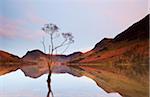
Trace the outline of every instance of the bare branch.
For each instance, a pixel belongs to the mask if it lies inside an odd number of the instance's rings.
[[[67,46],[61,53],[62,54],[69,48],[70,44],[68,45]]]
[[[49,45],[48,49],[49,47],[49,55],[51,51],[51,46]]]
[[[60,45],[56,46],[53,50],[55,50],[63,46],[64,46],[64,45],[67,41],[67,39],[65,39]]]
[[[62,33],[62,36],[65,40],[59,45],[54,48],[54,50],[63,46],[69,45],[70,44],[74,42],[73,37],[71,33]]]
[[[42,43],[44,51],[45,54],[46,52],[45,42],[45,38],[43,37]]]
[[[55,36],[52,38],[55,39],[59,38],[60,34],[61,33],[55,33]]]
[[[53,34],[54,33],[50,34],[50,38],[51,48],[51,54],[52,56],[54,49],[53,38]]]

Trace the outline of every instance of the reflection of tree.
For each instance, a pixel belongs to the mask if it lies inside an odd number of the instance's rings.
[[[57,49],[65,46],[65,47],[62,53],[66,51],[70,44],[72,44],[74,42],[73,37],[71,33],[62,33],[57,33],[59,29],[55,24],[45,24],[43,28],[42,26],[42,30],[47,34],[48,34],[49,37],[47,38],[51,41],[48,43],[49,50],[48,55],[46,61],[47,59],[49,73],[48,75],[47,82],[48,88],[48,92],[47,97],[50,97],[50,92],[52,96],[53,97],[54,97],[51,87],[51,73],[52,73],[51,69],[52,71],[51,67],[52,69],[52,64],[54,64],[53,55],[54,51],[57,51]],[[45,38],[43,38],[42,43],[44,50],[45,54],[46,52]],[[55,43],[54,38],[56,41],[56,38],[63,39],[62,41],[59,41],[59,44],[58,43]],[[57,46],[54,45],[57,44],[58,44]],[[60,35],[60,34],[61,34],[61,38]]]
[[[48,90],[47,97],[51,96],[50,95],[51,92],[52,97],[54,97],[51,87],[51,72],[50,70],[48,76],[47,80]]]

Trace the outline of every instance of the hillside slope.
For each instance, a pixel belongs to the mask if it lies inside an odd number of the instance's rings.
[[[21,61],[19,57],[4,51],[0,50],[0,75],[6,74],[6,73],[17,70],[19,67]]]
[[[95,45],[95,47],[91,50],[81,56],[80,56],[72,61],[73,62],[79,62],[86,63],[93,62],[91,63],[101,62],[117,57],[121,57],[126,56],[130,57],[134,55],[132,54],[136,54],[142,57],[148,57],[149,37],[149,15],[148,15],[140,21],[134,24],[126,30],[118,35],[113,39],[107,38],[105,38]],[[135,52],[132,52],[133,51]]]
[[[114,38],[113,39],[107,38],[105,38],[95,45],[95,47],[91,50],[83,54],[72,61],[70,62],[73,63],[79,63],[82,65],[79,65],[82,70],[83,68],[83,71],[86,71],[86,75],[94,79],[98,85],[108,92],[118,92],[124,97],[149,97],[149,15],[148,15],[138,22],[134,24],[126,30],[121,33]],[[93,77],[93,73],[95,77]]]
[[[0,50],[0,62],[5,61],[14,61],[19,59],[19,57],[11,54],[7,52]]]

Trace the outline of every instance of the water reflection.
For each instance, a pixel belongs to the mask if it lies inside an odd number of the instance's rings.
[[[53,65],[51,69],[52,75],[52,80],[51,79],[51,75],[47,75],[49,71],[47,67],[47,65],[40,64],[32,65],[28,65],[20,67],[20,68],[24,73],[24,74],[30,78],[39,79],[39,78],[43,80],[44,79],[46,78],[46,76],[49,76],[47,80],[48,90],[49,90],[45,96],[45,97],[49,97],[51,94],[51,97],[71,97],[75,95],[77,96],[75,97],[122,97],[118,94],[108,94],[103,90],[100,87],[99,89],[95,87],[95,82],[93,87],[93,81],[85,77],[80,77],[82,76],[86,76],[86,71],[83,69],[77,66],[67,66],[60,63],[57,64]],[[32,85],[30,84],[32,86],[33,86],[30,90],[32,91],[34,86],[35,86],[35,88],[39,88],[40,86],[44,87],[40,84],[43,84],[44,81],[37,84],[36,84],[37,86],[34,85],[34,82],[36,81],[33,81]],[[4,92],[9,91],[4,95],[8,95],[11,90],[14,91],[12,87],[11,89],[9,86],[10,90],[7,90],[0,89],[0,91],[3,90],[3,92],[6,91]],[[43,97],[42,94],[44,95],[43,91],[40,95],[41,96],[37,95],[36,97]],[[0,97],[8,97],[10,96],[5,96],[0,93]],[[27,96],[30,97],[35,97],[36,94],[31,93],[33,96]],[[38,90],[42,91],[41,90],[45,91],[46,88],[43,88]],[[66,74],[66,73],[74,75],[72,77]],[[27,90],[23,90],[28,93],[25,94],[29,94],[30,92]],[[0,82],[1,84],[1,80],[6,79],[0,77]],[[63,76],[56,76],[61,73],[61,75],[64,74]],[[23,95],[19,96],[13,96],[16,97],[23,97]],[[18,82],[15,83],[15,81],[11,80],[12,81],[16,84],[18,84]],[[54,93],[53,95],[52,89],[54,89]],[[25,81],[21,80],[21,81],[22,83]],[[26,86],[26,87],[30,88],[30,86]],[[6,84],[5,80],[3,83]],[[76,79],[79,77],[81,79]],[[65,81],[63,83],[63,80],[67,80]],[[87,80],[83,82],[82,82],[83,80]],[[90,81],[88,82],[86,84],[86,81]],[[74,90],[73,88],[78,88]],[[51,87],[51,83],[52,81],[52,86]],[[24,86],[20,85],[23,87],[25,87]],[[44,75],[44,77],[43,79],[43,75]],[[76,76],[77,77],[73,77],[74,76]],[[24,78],[19,78],[22,79]],[[62,83],[61,85],[59,84]],[[14,87],[16,86],[11,86]],[[13,79],[15,79],[14,77]],[[25,78],[24,80],[26,80]],[[12,95],[11,97],[13,97]],[[38,86],[39,84],[39,87]],[[67,88],[69,89],[66,89]],[[91,90],[92,89],[94,90]],[[81,95],[78,95],[79,94]]]
[[[37,78],[44,74],[48,73],[47,83],[48,89],[47,97],[50,97],[50,93],[51,95],[51,97],[54,97],[54,96],[51,86],[51,73],[68,73],[75,76],[79,77],[82,76],[82,75],[76,72],[73,72],[73,71],[70,67],[60,63],[56,63],[58,64],[54,64],[54,65],[50,67],[52,67],[51,69],[53,70],[49,70],[49,68],[45,65],[38,64],[34,65],[30,65],[21,67],[21,69],[25,74],[25,75],[33,78]]]
[[[44,74],[50,73],[49,72],[48,67],[45,65],[27,65],[29,66],[25,66],[21,67],[21,69],[24,73],[25,75],[30,77],[33,78],[37,78]],[[74,71],[74,69],[76,69],[78,68],[76,67],[69,66],[59,63],[55,64],[54,64],[51,69],[51,72],[54,73],[68,73],[75,76],[80,77],[83,75],[79,72]],[[77,69],[80,69],[82,72],[82,69],[80,68]]]
[[[51,70],[49,70],[48,79],[47,77],[47,82],[48,90],[47,97],[50,97],[50,93],[52,97],[54,97],[53,90],[52,92],[51,85],[51,73],[52,75]]]

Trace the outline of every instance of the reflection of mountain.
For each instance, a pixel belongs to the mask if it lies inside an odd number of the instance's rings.
[[[147,15],[147,16],[138,22],[134,24],[126,30],[118,35],[114,38],[113,39],[107,38],[105,38],[95,45],[95,46],[92,50],[88,52],[83,54],[72,61],[73,62],[88,63],[92,63],[96,64],[93,66],[98,66],[105,69],[107,68],[107,70],[118,72],[122,72],[124,74],[128,76],[136,76],[140,78],[142,76],[148,76],[149,68],[148,70],[149,64],[149,15]],[[146,77],[147,79],[149,78],[147,77]]]
[[[39,50],[32,50],[34,51],[29,51],[21,58],[20,58],[16,56],[3,51],[0,51],[0,75],[1,75],[11,72],[20,68],[22,69],[25,74],[25,75],[35,78],[40,76],[48,72],[48,68],[47,63],[50,58],[50,55],[48,55]],[[68,55],[53,55],[52,58],[53,56],[53,61],[55,61],[55,65],[53,67],[53,73],[71,73],[70,69],[63,68],[65,64],[61,62],[67,62],[76,57],[79,55],[83,54],[79,52],[75,52],[75,53]],[[79,75],[77,74],[73,74],[77,76]]]
[[[124,96],[125,97],[148,97],[149,89],[149,15],[145,17],[145,18],[138,22],[133,25],[123,32],[118,35],[114,38],[113,39],[109,38],[105,38],[98,43],[97,43],[93,49],[88,52],[84,53],[78,52],[68,55],[53,55],[53,60],[56,64],[52,66],[52,69],[53,73],[69,73],[76,76],[86,76],[91,78],[96,81],[97,84],[105,90],[109,92],[118,92]],[[1,51],[0,52],[0,75],[10,72],[19,68],[24,72],[26,76],[29,76],[33,78],[36,78],[48,72],[47,65],[47,59],[50,59],[49,56],[38,50],[34,50],[32,51],[28,51],[24,57],[20,58],[5,52]],[[64,64],[69,61],[73,63],[79,62],[77,63],[81,63],[76,65],[69,64],[69,66],[60,64],[60,63],[65,62]]]
[[[113,39],[107,38],[105,38],[98,43],[97,43],[93,49],[88,52],[87,52],[73,60],[72,62],[79,62],[83,64],[81,67],[91,74],[86,75],[88,76],[95,79],[98,85],[102,87],[109,92],[113,91],[117,91],[125,97],[148,97],[149,95],[149,43],[149,15],[147,15],[147,16],[138,22],[134,24],[126,30],[118,35],[114,38]],[[93,70],[95,76],[93,76]]]
[[[47,65],[39,64],[35,64],[37,65],[30,65],[21,67],[22,72],[23,71],[25,75],[30,77],[33,78],[37,78],[44,74],[48,73],[48,69]],[[69,67],[65,65],[61,65],[61,63],[57,63],[59,64],[53,65],[52,72],[53,73],[68,73],[72,75],[80,77],[81,76],[80,72],[76,72],[72,69]]]

